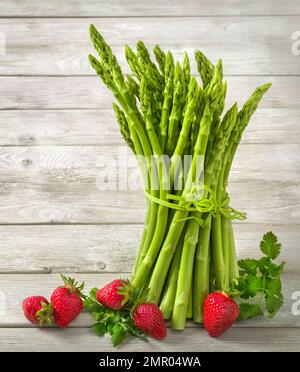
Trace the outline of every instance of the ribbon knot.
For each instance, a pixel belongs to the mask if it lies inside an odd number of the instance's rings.
[[[220,214],[232,220],[235,219],[242,220],[246,219],[246,213],[238,211],[228,205],[231,203],[228,194],[219,203],[215,191],[210,188],[208,185],[196,184],[191,187],[191,190],[184,195],[166,194],[166,200],[164,200],[157,198],[146,191],[145,192],[146,197],[150,200],[163,206],[180,211],[188,212],[210,213],[213,217],[217,217]],[[203,219],[195,216],[189,216],[180,220],[195,219],[202,227],[204,223]],[[168,200],[177,201],[178,203],[169,202]],[[207,197],[202,197],[205,192],[207,193]]]

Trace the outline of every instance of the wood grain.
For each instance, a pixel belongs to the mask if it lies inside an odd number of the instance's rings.
[[[1,285],[0,290],[1,307],[0,318],[0,327],[33,327],[33,325],[26,320],[22,312],[21,305],[22,300],[28,296],[42,293],[46,297],[50,296],[54,288],[61,284],[61,280],[58,274],[0,274],[0,281]],[[300,328],[300,316],[292,315],[292,304],[296,301],[291,297],[293,292],[299,290],[299,274],[285,273],[283,279],[283,289],[285,300],[284,304],[275,318],[271,320],[264,317],[257,318],[250,320],[236,323],[233,327],[242,328],[278,328],[291,327]],[[101,287],[115,278],[120,276],[120,274],[83,274],[85,275],[76,274],[76,280],[84,280],[87,290],[94,287]],[[88,314],[83,314],[73,322],[71,326],[76,328],[79,327],[88,327],[92,324],[92,320]],[[199,328],[190,321],[187,326],[189,328]],[[128,274],[123,274],[123,276],[128,276]]]
[[[0,147],[0,183],[22,183],[44,185],[62,182],[69,187],[87,184],[91,186],[102,179],[105,173],[111,180],[128,174],[128,180],[127,185],[122,183],[122,179],[118,181],[118,187],[110,190],[125,190],[136,187],[142,190],[142,182],[137,181],[133,184],[132,179],[133,175],[141,175],[136,159],[130,149],[125,144],[117,146],[17,146]],[[254,144],[242,144],[238,150],[231,172],[231,182],[258,182],[299,183],[300,179],[300,144],[262,144],[256,143]],[[263,161],[265,166],[260,167]]]
[[[119,128],[112,110],[102,110],[4,110],[0,110],[0,146],[30,146],[53,145],[124,145],[124,141],[119,132]],[[243,144],[300,144],[300,127],[298,124],[300,113],[300,109],[293,109],[267,108],[265,109],[258,109],[248,127],[243,140]]]
[[[142,222],[146,203],[142,190],[140,175],[134,157],[132,164],[128,155],[128,167],[121,166],[122,172],[127,169],[128,183],[117,182],[118,166],[117,157],[125,161],[126,147],[118,150],[114,147],[95,147],[89,146],[81,147],[65,146],[35,147],[3,147],[0,152],[0,186],[0,223],[125,223]],[[260,145],[245,145],[241,148],[234,166],[229,190],[231,194],[232,205],[248,212],[248,221],[252,223],[268,221],[274,223],[299,223],[300,214],[298,213],[299,197],[299,145]],[[106,176],[112,182],[108,188]],[[251,193],[245,187],[251,183]],[[265,168],[260,168],[263,160]]]
[[[113,98],[111,94],[103,84],[98,77],[86,76],[84,77],[0,77],[0,109],[101,109],[111,108]],[[275,76],[271,77],[255,76],[233,76],[227,78],[228,82],[228,86],[227,107],[237,101],[240,107],[247,100],[257,86],[270,81],[273,83],[271,90],[266,95],[260,104],[260,108],[280,108],[299,109],[300,98],[299,94],[300,76]]]
[[[10,16],[17,17],[26,16],[45,17],[49,16],[56,17],[67,17],[106,16],[110,17],[141,16],[197,16],[202,15],[206,16],[217,15],[281,15],[300,14],[297,0],[278,0],[275,2],[271,0],[266,0],[262,1],[256,0],[246,1],[228,0],[225,2],[221,0],[203,0],[200,2],[197,0],[167,0],[163,1],[155,0],[143,0],[142,4],[139,0],[129,0],[125,1],[119,0],[87,0],[83,1],[79,0],[65,0],[63,3],[58,0],[52,0],[51,2],[44,0],[1,0],[0,16]]]
[[[187,50],[192,59],[194,49],[200,48],[213,62],[222,57],[228,84],[228,106],[237,100],[240,107],[259,84],[271,81],[274,85],[262,102],[246,134],[233,167],[230,189],[232,207],[248,212],[248,219],[234,225],[239,257],[258,257],[260,236],[270,229],[277,233],[283,246],[282,258],[286,263],[283,285],[285,303],[275,320],[263,318],[238,323],[220,339],[210,339],[203,330],[191,323],[184,333],[170,331],[166,342],[151,341],[147,344],[132,338],[121,347],[121,351],[300,351],[300,317],[292,315],[292,293],[299,289],[300,188],[300,161],[299,96],[300,76],[299,56],[292,55],[292,34],[299,29],[300,9],[298,0],[258,1],[182,0],[126,0],[64,0],[1,0],[0,15],[0,33],[6,40],[6,53],[0,57],[0,351],[113,351],[109,339],[96,337],[90,331],[91,319],[84,314],[66,330],[51,329],[43,330],[36,329],[24,319],[20,304],[24,297],[40,292],[48,296],[60,282],[58,272],[64,272],[86,282],[86,287],[100,286],[131,270],[142,229],[146,202],[141,190],[99,190],[99,176],[104,155],[116,160],[119,146],[124,145],[111,109],[112,96],[94,74],[86,57],[92,49],[88,33],[89,24],[93,22],[112,46],[125,72],[129,72],[125,62],[123,46],[126,42],[132,46],[141,38],[151,49],[157,42],[165,49],[171,49],[177,59],[182,60],[183,50]],[[135,175],[135,162],[129,169],[135,184],[139,182]],[[115,169],[110,165],[109,176],[115,176]],[[197,70],[192,62],[193,74]]]
[[[299,352],[300,346],[300,330],[295,328],[265,329],[252,328],[244,329],[232,328],[221,337],[217,339],[213,339],[208,336],[204,330],[187,329],[183,332],[169,331],[168,336],[165,341],[160,341],[150,340],[147,344],[136,338],[129,338],[118,350],[122,352],[136,351],[161,352],[170,352],[179,350],[183,352],[203,352],[207,351],[214,352],[239,352],[243,351],[254,352],[265,352],[269,351],[278,352]],[[74,329],[69,328],[64,330],[54,329],[27,329],[7,328],[0,331],[0,347],[1,351],[18,351],[27,352],[31,351],[38,352],[68,351],[73,352],[91,351],[98,352],[110,352],[116,350],[112,348],[110,339],[96,336],[88,329]]]
[[[130,272],[133,266],[142,230],[142,224],[137,225],[48,225],[0,226],[0,273],[57,273],[61,272],[78,273],[115,273]],[[235,236],[239,259],[250,257],[260,258],[261,254],[259,247],[260,239],[265,232],[272,230],[277,234],[282,245],[281,259],[286,261],[286,271],[297,273],[299,269],[300,257],[299,243],[300,239],[300,232],[299,225],[279,225],[267,223],[263,224],[251,224],[245,222],[234,225]]]
[[[0,31],[6,36],[6,54],[0,58],[0,75],[95,75],[87,58],[88,53],[93,51],[89,37],[89,25],[94,22],[106,40],[112,47],[126,73],[130,72],[124,57],[124,44],[128,44],[133,47],[138,40],[143,40],[150,49],[158,43],[163,49],[172,51],[176,59],[182,60],[184,49],[189,53],[192,63],[192,69],[195,74],[196,70],[193,54],[195,49],[200,49],[215,63],[219,57],[223,59],[224,71],[226,75],[300,75],[300,65],[297,57],[292,52],[292,35],[298,28],[300,16],[285,17],[235,17],[173,18],[155,18],[49,19],[45,20],[41,19],[1,19]]]
[[[44,183],[42,179],[32,184],[27,182],[17,183],[2,183],[0,189],[0,224],[67,223],[83,223],[87,224],[100,223],[142,223],[144,219],[146,202],[142,191],[105,191],[97,189],[96,180],[90,184],[66,182],[68,176],[72,180],[73,174],[67,176],[64,171],[60,177],[55,170],[55,181]],[[300,197],[299,184],[281,183],[251,182],[251,191],[247,188],[249,183],[231,183],[229,190],[231,197],[231,203],[234,208],[247,212],[247,222],[253,223],[296,224],[300,223],[299,203]]]

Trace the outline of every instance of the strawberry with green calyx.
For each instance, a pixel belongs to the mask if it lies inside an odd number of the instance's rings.
[[[208,333],[212,337],[218,337],[221,335],[238,319],[240,311],[237,303],[228,296],[223,292],[214,292],[207,296],[204,302],[204,326]]]
[[[59,287],[54,290],[51,296],[51,300],[53,308],[53,316],[55,324],[62,328],[67,327],[73,320],[79,316],[82,311],[83,307],[83,302],[82,298],[86,297],[81,293],[84,287],[84,283],[78,284],[74,279],[61,275],[64,282],[64,286]]]
[[[22,308],[25,316],[31,323],[36,324],[40,326],[47,325],[53,325],[53,310],[52,306],[45,297],[41,296],[31,296],[24,299],[22,303]]]
[[[130,299],[130,284],[128,280],[116,279],[106,285],[102,288],[97,291],[96,296],[97,301],[104,306],[114,310],[119,310],[127,304]]]
[[[128,335],[133,335],[145,341],[147,341],[143,333],[134,326],[132,315],[132,304],[131,300],[119,310],[114,310],[104,306],[105,305],[100,304],[96,296],[99,290],[94,287],[84,301],[84,311],[90,313],[95,322],[91,329],[97,336],[103,336],[106,334],[110,335],[113,346],[116,347],[121,344]]]
[[[113,346],[117,346],[124,341],[127,335],[133,335],[147,341],[146,336],[150,336],[158,339],[162,339],[166,336],[167,330],[160,310],[155,304],[145,303],[148,291],[146,290],[141,293],[136,289],[132,287],[129,280],[116,280],[103,287],[100,291],[96,288],[92,289],[84,301],[84,310],[90,313],[93,318],[96,322],[91,328],[98,336],[102,336],[107,333],[110,334]],[[99,300],[99,293],[102,295]],[[110,307],[117,307],[117,310]]]
[[[273,232],[269,232],[264,235],[259,247],[264,255],[261,259],[245,259],[239,261],[240,274],[238,278],[234,279],[230,287],[226,292],[217,292],[209,294],[204,302],[204,326],[210,335],[214,337],[220,336],[227,329],[237,320],[242,320],[264,315],[264,308],[270,318],[274,317],[283,303],[282,287],[280,278],[284,267],[284,261],[278,265],[273,262],[280,255],[281,245]],[[237,298],[238,304],[232,299],[230,297]],[[250,298],[254,299],[250,302],[245,302]]]
[[[153,303],[138,303],[133,310],[133,315],[134,325],[141,331],[155,339],[159,340],[164,339],[167,335],[167,329],[164,320],[163,315],[161,311],[157,305]]]

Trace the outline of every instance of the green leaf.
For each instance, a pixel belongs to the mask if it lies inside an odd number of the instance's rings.
[[[268,273],[268,269],[272,263],[270,258],[268,257],[262,257],[258,262],[258,268],[261,274],[263,275],[267,275]]]
[[[263,315],[263,313],[259,305],[257,304],[241,303],[239,304],[240,312],[239,319],[237,320],[243,320],[248,319],[259,316]]]
[[[268,273],[271,278],[279,278],[282,273],[285,263],[283,262],[279,265],[277,265],[273,263],[270,264],[267,268]]]
[[[262,278],[250,274],[240,278],[239,291],[240,289],[241,293],[240,297],[244,299],[247,299],[251,297],[255,297],[258,291],[262,290],[263,285]]]
[[[98,291],[98,288],[95,287],[91,289],[89,293],[89,297],[91,297],[91,298],[96,300],[96,295]]]
[[[92,330],[95,334],[99,336],[103,336],[106,332],[106,328],[105,323],[101,322],[97,322],[99,323],[95,323],[92,327]]]
[[[261,277],[257,277],[252,275],[248,275],[246,279],[246,280],[248,284],[248,292],[251,297],[254,297],[257,293],[257,292],[261,290],[263,286],[263,282]]]
[[[285,264],[285,262],[281,262],[280,266],[279,264],[278,267],[278,275],[280,276],[282,274]]]
[[[278,241],[278,240],[277,236],[270,231],[263,236],[263,239],[260,244],[260,248],[263,253],[273,260],[277,258],[280,252],[281,246],[281,245]]]
[[[124,330],[120,329],[120,330],[114,332],[111,337],[112,343],[114,347],[116,347],[121,344],[124,340],[127,334]]]
[[[86,296],[83,303],[84,307],[84,311],[89,313],[92,314],[96,312],[100,312],[103,307],[102,306],[97,300],[96,298],[96,294],[98,290],[98,288],[95,288],[91,289],[88,296]]]
[[[281,282],[280,278],[273,279],[268,278],[266,281],[265,290],[266,288],[265,295],[266,307],[268,311],[269,315],[270,318],[274,317],[282,305],[283,303],[283,296],[281,290]]]
[[[283,303],[283,296],[281,292],[275,295],[274,295],[266,293],[265,295],[266,307],[268,311],[270,319],[271,318],[273,318],[276,314],[282,305]]]
[[[87,298],[84,301],[84,312],[87,312],[91,314],[100,312],[102,310],[102,306],[97,302],[91,299]]]
[[[269,278],[267,278],[265,283],[265,287],[267,291],[274,295],[275,295],[282,291],[281,290],[282,286],[281,287],[281,282],[280,278],[273,279]]]
[[[238,263],[240,268],[244,271],[250,274],[250,273],[255,275],[257,270],[258,262],[257,260],[253,259],[243,259],[245,260],[240,260]]]

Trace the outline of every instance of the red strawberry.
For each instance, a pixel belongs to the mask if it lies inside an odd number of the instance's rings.
[[[42,325],[45,323],[52,324],[52,310],[51,306],[46,298],[42,296],[32,296],[24,299],[22,303],[22,308],[25,316],[31,323],[36,324]]]
[[[74,319],[78,317],[82,311],[83,307],[83,302],[81,298],[80,298],[83,287],[83,283],[79,286],[75,283],[73,279],[62,276],[65,286],[56,288],[53,292],[51,296],[51,301],[53,305],[53,312],[54,320],[55,324],[62,328],[67,327]]]
[[[204,326],[208,333],[212,337],[217,337],[224,333],[237,319],[239,316],[239,308],[236,302],[234,301],[225,294],[220,292],[215,292],[207,296],[204,302]]]
[[[128,284],[128,282],[123,280],[118,279],[111,282],[102,288],[97,291],[96,295],[96,299],[97,297],[98,302],[107,307],[114,310],[118,310],[122,308],[124,305],[124,301],[126,294],[126,288]],[[123,294],[119,294],[120,291],[124,291],[124,296]]]
[[[163,317],[162,313],[157,305],[152,303],[143,303],[137,305],[134,310],[133,318],[134,320],[134,324],[138,329],[152,337],[159,340],[165,338],[167,334],[167,329]]]

